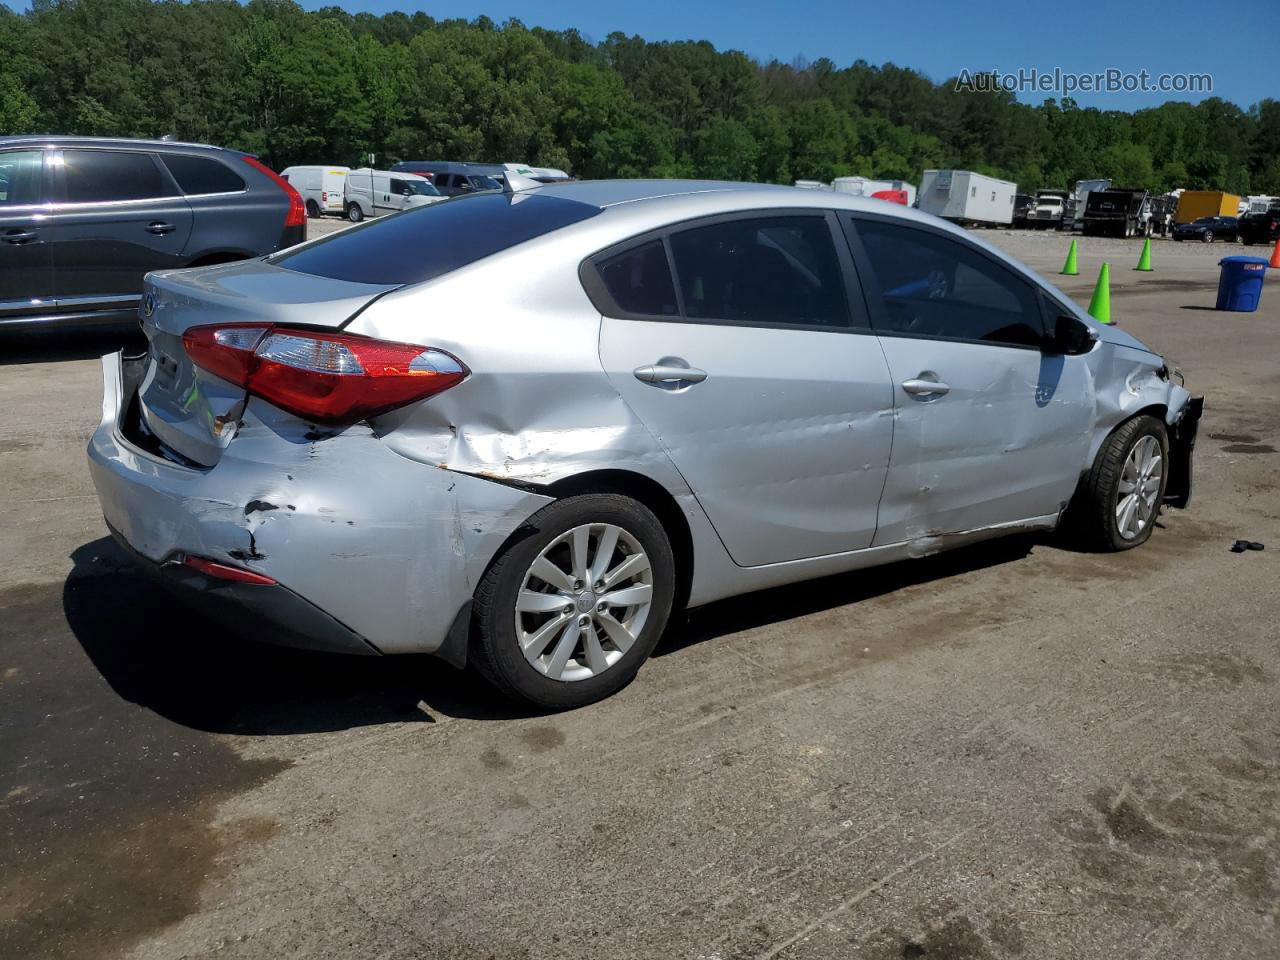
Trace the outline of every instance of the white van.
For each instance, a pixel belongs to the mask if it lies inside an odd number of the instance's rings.
[[[351,171],[346,179],[345,214],[350,221],[359,222],[367,216],[377,216],[431,203],[445,199],[429,178],[417,174],[360,168]]]
[[[342,214],[345,208],[344,203],[346,178],[351,170],[347,166],[292,166],[282,171],[281,176],[293,186],[304,199],[307,215],[314,218],[330,213]]]

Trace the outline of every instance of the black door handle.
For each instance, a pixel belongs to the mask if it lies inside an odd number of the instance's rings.
[[[146,228],[148,232],[158,235],[162,235],[171,232],[175,229],[174,225],[160,221],[156,221],[149,224]]]
[[[7,231],[4,235],[4,239],[8,242],[14,244],[22,244],[37,237],[36,231],[32,230],[26,230],[15,229]]]

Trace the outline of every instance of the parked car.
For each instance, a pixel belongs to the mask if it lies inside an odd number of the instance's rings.
[[[480,191],[502,189],[506,168],[501,164],[470,163],[441,161],[408,161],[394,164],[391,171],[414,173],[430,178],[441,194],[447,197]]]
[[[1247,245],[1258,243],[1270,245],[1274,244],[1280,236],[1280,210],[1273,209],[1262,212],[1249,214],[1239,221],[1239,231],[1241,240]]]
[[[1239,222],[1236,217],[1218,216],[1198,218],[1191,222],[1175,226],[1172,234],[1174,241],[1197,240],[1208,243],[1218,240],[1229,242],[1238,242],[1240,238]]]
[[[289,184],[249,154],[210,146],[175,142],[68,137],[0,137],[0,329],[26,329],[135,322],[144,276],[148,271],[214,264],[272,253],[306,238],[306,219],[302,198]]]
[[[142,565],[218,617],[247,619],[260,639],[352,653],[425,653],[476,666],[505,693],[545,708],[571,708],[610,694],[632,679],[675,610],[790,582],[920,556],[1010,532],[1065,527],[1099,550],[1127,550],[1150,537],[1162,505],[1185,506],[1191,493],[1191,453],[1201,406],[1162,357],[1119,328],[1101,325],[1037,274],[961,229],[910,208],[837,193],[775,186],[669,181],[584,182],[474,195],[376,220],[260,261],[150,275],[142,309],[148,355],[104,357],[104,418],[88,444],[91,472],[109,528]]]
[[[293,166],[285,169],[279,174],[303,196],[308,217],[317,218],[330,213],[342,215],[345,211],[346,180],[351,168],[344,166],[331,165],[327,166]]]
[[[345,215],[353,222],[359,222],[367,216],[377,216],[439,201],[445,199],[429,178],[411,173],[395,173],[361,168],[350,173],[346,180]]]

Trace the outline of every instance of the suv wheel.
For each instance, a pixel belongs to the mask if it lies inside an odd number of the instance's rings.
[[[573,496],[546,506],[526,523],[526,536],[508,545],[489,568],[475,593],[473,622],[474,662],[481,673],[508,696],[540,708],[567,709],[591,703],[618,691],[634,677],[660,638],[671,610],[675,584],[674,556],[662,525],[649,509],[628,497],[610,494]]]

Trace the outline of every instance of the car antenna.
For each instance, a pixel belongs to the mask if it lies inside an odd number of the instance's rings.
[[[504,181],[503,192],[508,195],[542,186],[540,182],[513,172],[509,171],[504,174]]]

